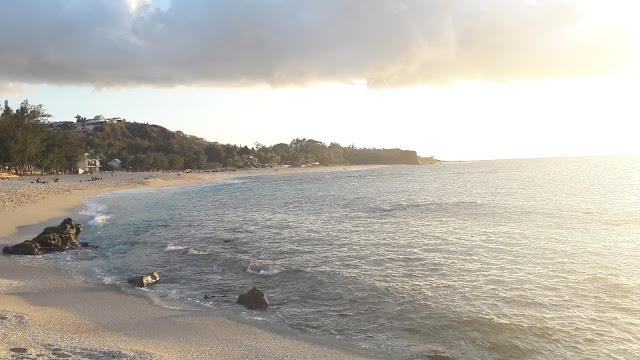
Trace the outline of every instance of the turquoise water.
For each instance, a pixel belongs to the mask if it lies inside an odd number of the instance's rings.
[[[452,163],[429,166],[401,166],[352,171],[340,171],[240,178],[199,186],[154,190],[132,190],[90,198],[86,213],[94,217],[81,238],[101,247],[72,257],[76,268],[86,276],[107,283],[125,286],[126,276],[158,270],[163,280],[152,288],[159,297],[173,303],[200,304],[226,316],[241,317],[265,327],[278,327],[316,338],[372,351],[385,358],[420,359],[439,353],[458,359],[640,359],[640,174],[640,158],[585,158]],[[264,290],[272,305],[268,311],[256,314],[234,304],[237,295],[255,286]]]

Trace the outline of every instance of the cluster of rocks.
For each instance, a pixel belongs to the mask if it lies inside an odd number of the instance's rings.
[[[67,217],[60,225],[45,228],[39,235],[32,239],[23,242],[13,246],[7,246],[2,249],[2,253],[17,255],[36,255],[48,253],[64,251],[76,248],[80,246],[88,246],[88,244],[78,242],[78,237],[83,228],[81,224],[77,224],[71,219]]]
[[[83,231],[83,226],[74,222],[71,218],[66,218],[60,225],[46,228],[36,237],[13,246],[7,246],[2,249],[2,253],[13,255],[36,255],[64,251],[78,248],[92,246],[87,243],[82,242],[78,242],[78,236]],[[268,307],[269,303],[264,293],[256,287],[254,287],[246,293],[238,296],[237,303],[242,305],[251,310],[262,310]],[[149,274],[128,278],[128,282],[133,285],[139,287],[146,287],[158,281],[160,277],[156,271]]]
[[[236,303],[243,305],[248,309],[253,310],[265,310],[269,305],[268,299],[267,299],[265,294],[259,289],[254,287],[246,293],[239,295]],[[143,288],[148,286],[158,281],[161,278],[157,272],[153,272],[149,274],[127,278],[129,283],[135,286]],[[205,295],[204,299],[213,298],[217,296],[209,296]]]

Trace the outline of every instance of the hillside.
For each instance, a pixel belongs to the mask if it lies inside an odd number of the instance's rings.
[[[211,142],[195,136],[187,135],[179,131],[174,132],[158,125],[131,122],[118,118],[109,119],[99,116],[89,120],[78,115],[75,122],[64,122],[50,123],[45,120],[50,117],[41,106],[34,106],[25,101],[15,111],[5,102],[0,120],[0,162],[6,170],[10,168],[19,173],[35,170],[61,172],[73,172],[80,155],[87,153],[102,160],[103,169],[110,169],[104,165],[114,159],[120,159],[122,168],[133,170],[166,170],[203,169],[208,166],[251,167],[286,165],[292,166],[323,165],[420,164],[416,151],[396,149],[376,149],[344,147],[336,143],[327,144],[311,139],[294,139],[289,144],[281,143],[271,146],[267,146],[257,143],[252,147]]]
[[[353,147],[344,147],[334,142],[328,146],[321,142],[310,139],[295,139],[288,144],[282,143],[271,146],[266,146],[258,143],[252,148],[207,141],[203,139],[180,132],[173,132],[160,126],[136,123],[120,122],[99,126],[83,138],[88,149],[100,158],[109,160],[117,158],[123,161],[125,167],[136,170],[159,169],[203,169],[206,163],[218,163],[225,166],[242,167],[268,166],[278,164],[294,166],[311,165],[418,164],[418,157],[415,151],[395,149],[361,149]]]

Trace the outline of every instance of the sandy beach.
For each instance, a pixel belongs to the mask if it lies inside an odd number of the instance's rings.
[[[283,336],[208,314],[202,309],[171,309],[157,305],[152,296],[139,290],[124,291],[110,286],[96,286],[74,277],[70,272],[52,267],[42,260],[2,255],[0,259],[0,359],[100,359],[104,358],[127,359],[241,359],[252,358],[275,359],[350,359],[371,356],[367,354],[354,354]],[[290,172],[332,170],[327,168],[301,169],[267,169],[217,173],[192,173],[188,174],[164,173],[101,173],[102,181],[90,181],[90,175],[67,175],[54,182],[52,176],[40,176],[46,183],[36,183],[37,175],[0,181],[0,246],[11,245],[33,237],[46,226],[57,225],[66,217],[76,218],[86,197],[129,188],[179,186],[208,182],[227,177],[282,174]]]

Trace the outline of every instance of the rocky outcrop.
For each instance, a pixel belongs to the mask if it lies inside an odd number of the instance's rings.
[[[247,308],[251,310],[257,310],[266,309],[269,304],[267,299],[263,292],[256,287],[254,287],[246,293],[239,295],[238,300],[237,298],[237,303],[243,305]]]
[[[151,284],[159,280],[160,278],[158,273],[157,272],[153,272],[146,275],[138,276],[129,278],[128,281],[131,284],[138,287],[146,287]]]
[[[4,247],[2,252],[6,254],[21,255],[37,255],[45,253],[57,252],[75,249],[78,245],[78,237],[83,228],[81,224],[77,224],[71,219],[67,217],[60,225],[46,228],[37,236],[31,240],[27,240],[17,245]]]

